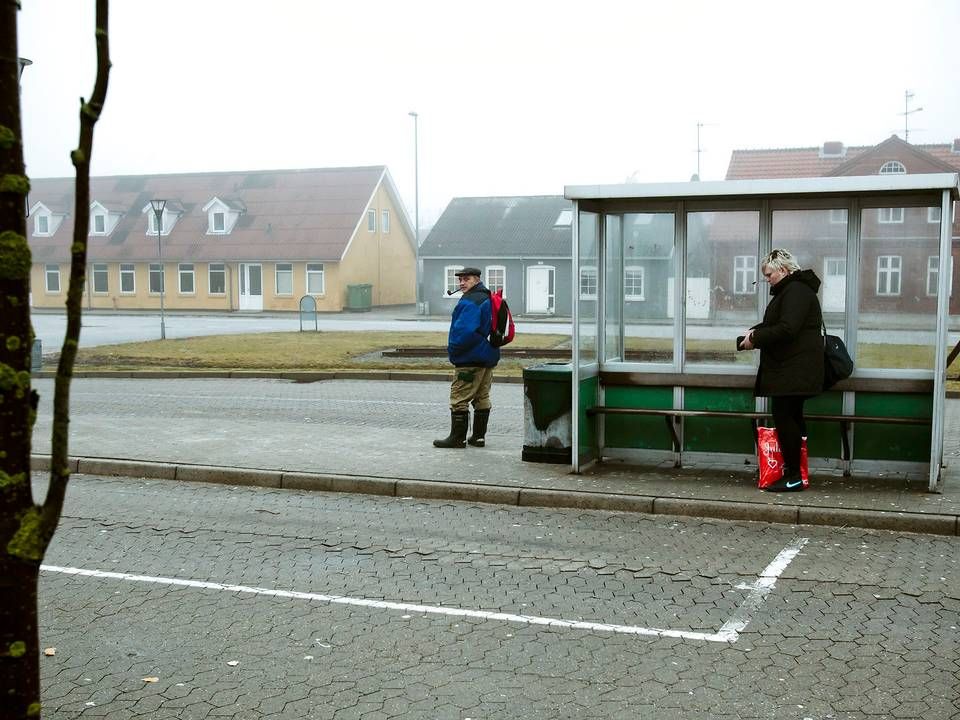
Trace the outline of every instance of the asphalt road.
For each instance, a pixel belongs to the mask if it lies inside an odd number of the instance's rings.
[[[64,515],[41,575],[41,647],[56,651],[41,658],[45,718],[210,718],[426,718],[458,720],[497,718],[790,719],[960,718],[959,539],[813,527],[703,521],[604,512],[566,511],[80,476],[70,484]]]

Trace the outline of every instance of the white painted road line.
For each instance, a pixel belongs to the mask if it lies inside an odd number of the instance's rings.
[[[746,587],[749,591],[747,596],[734,613],[733,617],[722,626],[716,635],[725,637],[729,642],[735,642],[739,635],[749,623],[753,613],[759,608],[765,598],[774,588],[777,580],[801,550],[808,543],[808,538],[796,538],[792,543],[782,550],[760,575],[752,585]]]
[[[751,613],[756,610],[775,585],[776,580],[808,540],[801,538],[783,550],[754,583],[746,599],[742,602],[733,618],[716,633],[707,633],[571,620],[487,611],[393,602],[305,592],[272,589],[185,579],[161,577],[48,565],[41,565],[41,571],[70,575],[210,590],[215,590],[312,601],[351,606],[457,617],[464,617],[515,623],[643,636],[666,637],[700,641],[734,643],[749,622]]]

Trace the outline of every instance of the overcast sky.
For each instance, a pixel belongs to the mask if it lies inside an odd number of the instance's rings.
[[[110,21],[112,70],[106,108],[96,130],[92,169],[94,175],[141,174],[374,165],[387,165],[413,217],[414,199],[414,110],[419,112],[421,224],[432,224],[453,196],[561,194],[566,184],[683,181],[697,171],[697,125],[700,121],[700,176],[705,180],[723,179],[732,149],[815,146],[832,139],[851,145],[875,144],[895,133],[903,137],[904,90],[912,91],[909,140],[915,143],[943,143],[960,136],[960,83],[957,79],[960,6],[958,0],[703,1],[601,0],[271,0],[113,0]],[[19,18],[19,53],[34,62],[21,77],[27,171],[32,177],[72,176],[69,152],[78,145],[78,97],[91,95],[95,75],[94,0],[23,0]]]

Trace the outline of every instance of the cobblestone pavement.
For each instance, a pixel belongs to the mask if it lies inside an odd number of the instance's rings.
[[[179,718],[429,718],[458,720],[495,718],[792,719],[959,718],[960,632],[960,539],[831,528],[698,520],[592,511],[552,510],[82,476],[72,480],[62,524],[45,561],[51,567],[109,571],[116,576],[88,577],[47,569],[41,576],[41,647],[56,647],[54,656],[41,656],[46,718]],[[546,626],[485,612],[680,631],[687,636],[629,634],[590,626]],[[739,629],[728,642],[704,639],[732,621]],[[472,616],[424,611],[439,608],[482,611]],[[187,585],[157,578],[217,583]],[[293,592],[271,596],[251,588]],[[376,601],[424,607],[377,606]],[[318,596],[349,597],[351,604]]]
[[[450,456],[438,463],[431,439],[445,436],[449,428],[448,382],[341,381],[306,383],[273,380],[199,379],[80,379],[72,382],[70,454],[245,467],[259,467],[419,479],[442,479],[464,474],[458,463],[469,462],[472,475],[496,479],[504,462],[518,464],[523,443],[523,392],[521,384],[493,384],[493,408],[484,454]],[[40,379],[33,383],[42,396],[34,436],[34,453],[49,453],[53,380]]]

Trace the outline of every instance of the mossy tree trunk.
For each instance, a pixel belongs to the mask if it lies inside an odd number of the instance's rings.
[[[25,175],[21,129],[16,1],[0,2],[0,720],[41,717],[37,593],[40,565],[60,518],[69,473],[67,463],[67,441],[69,417],[69,386],[79,338],[89,219],[89,169],[94,129],[105,100],[110,66],[107,35],[108,0],[96,1],[97,76],[90,103],[81,99],[79,147],[71,155],[77,173],[70,278],[67,299],[67,327],[55,387],[50,487],[42,504],[35,503],[30,482],[31,439],[38,399],[31,385],[30,369],[33,338],[29,304],[31,256],[26,238],[27,226],[25,211],[29,184]]]

